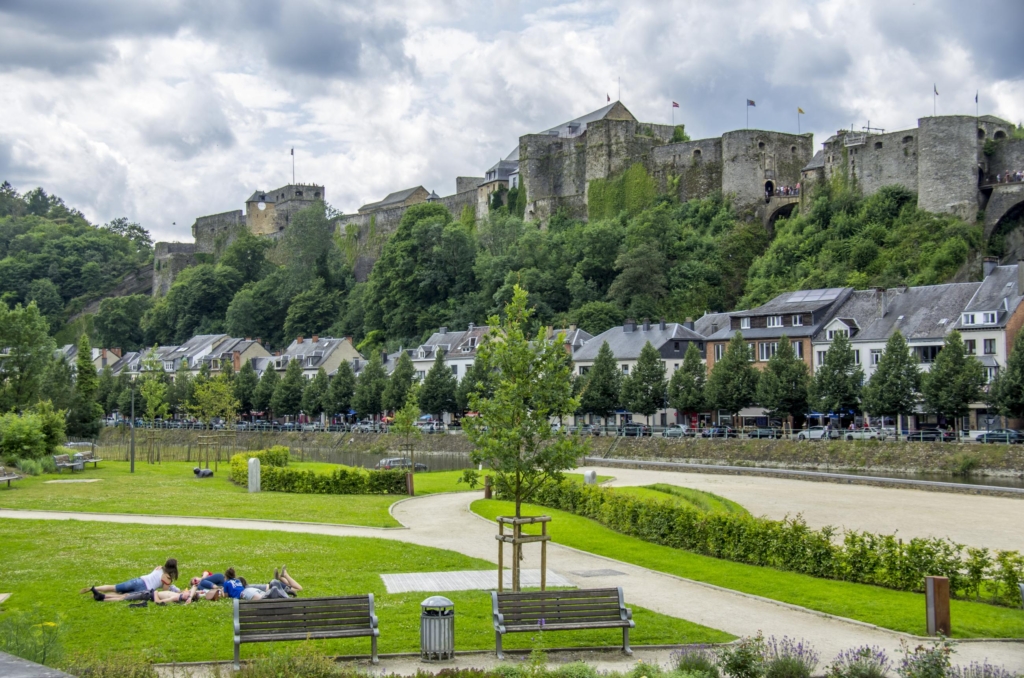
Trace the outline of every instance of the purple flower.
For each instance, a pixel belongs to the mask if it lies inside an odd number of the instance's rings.
[[[779,640],[773,636],[766,641],[766,660],[770,662],[777,660],[784,660],[793,661],[804,666],[808,673],[812,673],[819,663],[819,655],[806,641],[789,638],[785,636]]]
[[[545,620],[544,618],[540,618],[539,621],[539,626],[543,627],[545,624]]]
[[[843,651],[834,659],[830,667],[829,675],[848,675],[855,671],[857,675],[872,676],[884,676],[891,670],[891,662],[884,650],[874,646],[862,646]]]

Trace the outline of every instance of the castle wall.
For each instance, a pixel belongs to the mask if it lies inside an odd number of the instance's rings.
[[[772,181],[774,186],[795,186],[800,180],[800,171],[813,157],[813,138],[811,134],[801,135],[760,130],[739,130],[722,134],[722,192],[733,197],[734,205],[738,212],[761,216],[764,210],[766,181]]]
[[[196,265],[197,261],[195,254],[198,250],[196,244],[190,243],[173,243],[159,242],[154,245],[154,257],[152,287],[152,293],[154,297],[161,297],[167,294],[176,276],[186,268]]]
[[[526,135],[520,138],[519,166],[521,183],[526,188],[527,200],[525,221],[541,220],[546,221],[561,205],[569,208],[573,216],[586,218],[586,182],[588,178],[588,142],[586,138],[591,129],[589,125],[587,133],[578,137],[562,138],[546,135]],[[570,196],[582,196],[582,200],[563,200]]]
[[[271,202],[250,202],[246,204],[246,224],[251,233],[258,235],[270,235],[278,231],[276,216],[275,204]],[[263,205],[262,210],[259,205]]]
[[[706,197],[721,190],[722,174],[722,145],[721,138],[712,138],[664,145],[653,148],[653,174],[660,191],[667,193],[670,179],[679,177],[678,197],[681,201]]]
[[[974,222],[978,211],[978,193],[977,189],[978,161],[977,118],[969,116],[942,116],[919,119],[918,146],[918,203],[921,209],[933,212],[954,214],[967,221]]]
[[[847,155],[850,166],[850,176],[854,177],[864,194],[871,194],[888,185],[900,185],[914,192],[918,191],[918,137],[917,130],[907,130],[884,134],[867,135],[863,144],[849,148]]]
[[[454,219],[459,219],[465,206],[469,206],[476,216],[479,217],[479,197],[478,190],[475,185],[471,189],[448,196],[442,197],[440,203],[446,207],[452,215]],[[484,207],[486,211],[486,203]]]
[[[476,189],[478,185],[484,181],[484,177],[456,177],[456,194],[464,193],[464,192]]]
[[[996,142],[996,149],[992,156],[987,156],[986,169],[986,178],[990,177],[994,179],[998,174],[1004,174],[1008,171],[1015,172],[1024,170],[1024,139],[1012,139],[1006,138]]]
[[[197,218],[192,227],[192,232],[195,242],[196,252],[205,253],[213,253],[222,249],[227,245],[237,232],[238,227],[244,223],[241,209],[232,211]]]

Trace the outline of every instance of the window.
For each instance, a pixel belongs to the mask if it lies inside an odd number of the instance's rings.
[[[769,316],[767,319],[767,327],[771,328],[783,326],[783,320],[782,316]]]
[[[994,355],[996,352],[996,339],[984,339],[983,348],[985,355]]]
[[[827,340],[832,341],[835,337],[840,336],[848,337],[849,333],[848,329],[838,329],[834,330],[827,330]]]
[[[792,325],[797,327],[803,325],[803,320],[801,315],[792,315]]]
[[[765,362],[767,361],[776,354],[778,345],[777,342],[761,342],[759,345],[759,352],[760,361]]]
[[[458,375],[458,365],[452,365],[451,368],[452,375],[457,377]]]
[[[966,355],[976,355],[976,340],[969,339],[964,341]]]
[[[622,367],[622,373],[628,375],[629,373],[629,365],[627,364],[623,364]]]
[[[929,364],[934,362],[936,357],[942,346],[922,346],[914,348],[917,354],[920,362],[924,364]]]
[[[802,359],[804,356],[803,345],[803,341],[792,341],[791,345],[796,356],[797,357]]]
[[[423,370],[419,370],[415,373],[417,381],[422,381],[425,377],[425,371]]]
[[[853,351],[854,357],[854,364],[856,365],[860,365],[861,361],[860,350],[855,350]]]
[[[817,366],[820,367],[824,364],[825,359],[826,351],[817,351]]]
[[[995,324],[997,321],[997,314],[994,312],[987,312],[983,314],[983,324]]]
[[[991,383],[996,377],[998,373],[998,367],[986,367],[986,375],[987,383]]]
[[[679,351],[680,349],[680,342],[678,341],[674,341],[673,344],[674,351]]]
[[[747,344],[748,352],[748,361],[755,361],[756,355],[755,345],[752,341]]]
[[[972,325],[976,325],[975,318],[975,314],[971,313],[964,313],[962,316],[962,324],[966,326]]]
[[[678,363],[674,363],[673,368],[673,372],[678,371],[679,367],[679,365]]]
[[[870,349],[870,364],[873,366],[877,366],[880,361],[882,353],[882,349]]]
[[[589,366],[580,366],[579,369],[579,373],[580,375],[584,375],[588,373],[590,368]]]
[[[740,319],[740,329],[750,329],[750,317],[744,317]]]
[[[714,353],[715,361],[719,361],[722,360],[724,349],[724,344],[714,344]]]

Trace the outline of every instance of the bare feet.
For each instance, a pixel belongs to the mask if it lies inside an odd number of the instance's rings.
[[[89,593],[91,592],[93,587],[85,587],[80,590],[80,594],[84,594]]]

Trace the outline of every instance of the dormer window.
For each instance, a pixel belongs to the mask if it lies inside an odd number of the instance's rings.
[[[972,326],[976,324],[976,318],[975,314],[971,313],[964,313],[962,316],[962,324],[965,326]]]
[[[833,330],[827,330],[827,340],[832,341],[835,337],[840,336],[848,337],[849,333],[848,329],[837,329]]]
[[[771,328],[782,327],[783,325],[783,316],[768,316],[767,321],[767,327]]]
[[[983,324],[995,324],[997,321],[997,314],[994,312],[984,312],[983,315]]]
[[[792,325],[796,327],[803,325],[802,315],[792,315]]]
[[[740,329],[750,329],[750,317],[744,317],[740,319]]]

